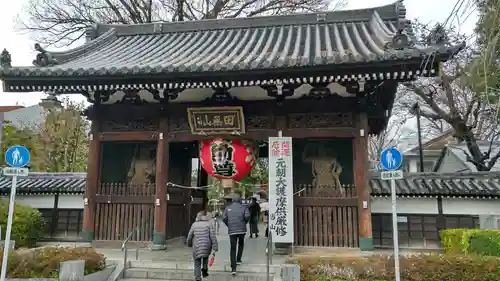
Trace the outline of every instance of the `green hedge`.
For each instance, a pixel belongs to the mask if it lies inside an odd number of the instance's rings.
[[[13,221],[11,239],[16,241],[15,247],[27,247],[34,246],[45,234],[45,222],[42,217],[40,212],[38,210],[26,205],[20,204],[15,204]],[[2,239],[5,239],[6,228],[8,216],[9,200],[2,199],[0,202],[0,224],[2,228]]]
[[[357,279],[359,280],[345,279],[324,279],[320,278],[313,281],[390,281],[388,280],[361,280]]]
[[[340,279],[336,278],[334,279],[330,279],[318,278],[320,279],[311,280],[314,281],[393,281],[391,280],[382,280],[378,279],[374,280],[364,280],[356,279],[358,280],[348,279]],[[306,281],[308,281],[307,279]]]
[[[500,280],[500,258],[472,255],[465,256],[461,255],[426,254],[428,255],[400,256],[401,280],[410,281],[486,281]],[[349,280],[367,281],[380,280],[394,280],[394,260],[389,256],[372,256],[364,258],[359,257],[355,258],[339,257],[307,257],[297,258],[290,261],[301,265],[301,280],[308,281],[326,281]]]
[[[500,257],[500,230],[463,229],[451,229],[447,230],[444,230],[440,232],[442,246],[445,252],[449,254],[475,254],[487,256],[493,256]]]

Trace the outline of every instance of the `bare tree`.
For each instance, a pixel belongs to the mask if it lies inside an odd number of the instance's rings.
[[[380,157],[382,151],[386,148],[394,146],[403,146],[412,145],[417,136],[417,130],[413,124],[415,115],[412,109],[415,99],[412,93],[409,93],[406,87],[399,87],[395,99],[390,118],[385,130],[376,135],[371,135],[368,142],[369,158],[371,160],[377,161]],[[440,120],[429,120],[423,119],[421,127],[421,134],[423,139],[433,137],[442,134],[449,126]]]
[[[490,171],[500,157],[500,152],[494,154],[494,141],[498,136],[498,105],[490,103],[490,95],[474,91],[470,80],[471,76],[468,70],[472,61],[478,55],[473,48],[466,48],[442,66],[437,77],[422,79],[412,83],[405,83],[409,96],[421,104],[420,116],[432,122],[444,122],[453,129],[455,138],[461,142],[465,142],[468,151],[464,151],[467,157],[467,161],[472,163],[479,171]],[[442,43],[456,44],[467,40],[466,36],[457,33],[452,29],[445,29],[441,24],[426,32],[426,26],[416,26],[421,32],[422,43],[429,43],[437,37],[444,39]],[[477,141],[486,139],[490,140],[489,148],[485,151],[481,151]]]
[[[402,119],[390,118],[388,125],[388,129],[387,129],[376,135],[370,135],[368,142],[368,147],[369,159],[375,161],[379,160],[382,152],[386,148],[396,146],[403,141],[409,138],[415,133],[405,126],[407,119]]]
[[[409,115],[407,110],[401,106],[401,101],[405,99],[400,90],[396,94],[395,100],[393,105],[391,118],[389,120],[385,130],[376,135],[370,135],[368,142],[368,151],[370,160],[377,161],[380,157],[381,153],[384,149],[388,147],[395,146],[399,143],[407,139],[411,134],[405,126],[408,120]]]
[[[322,11],[328,9],[337,9],[342,7],[346,4],[346,0],[337,0],[333,1],[325,0],[216,0],[212,1],[196,0],[30,0],[25,8],[25,12],[18,17],[19,28],[29,32],[34,40],[42,44],[48,44],[69,45],[81,38],[84,34],[85,29],[96,23],[117,24],[146,23],[153,22],[194,20],[224,18],[246,17],[268,15],[286,14],[309,11]]]

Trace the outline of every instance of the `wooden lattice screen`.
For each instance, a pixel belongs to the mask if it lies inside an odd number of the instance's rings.
[[[294,200],[294,231],[296,246],[303,246],[336,247],[358,247],[359,240],[358,235],[358,202],[355,187],[350,185],[345,185],[342,190],[336,190],[331,187],[314,187],[311,185],[297,185],[293,188],[295,193]]]
[[[133,235],[131,241],[152,241],[152,237],[154,225],[154,204],[155,184],[141,185],[131,185],[124,183],[104,183],[99,186],[96,198],[95,227],[95,240],[124,240],[137,226],[140,229],[139,236]]]

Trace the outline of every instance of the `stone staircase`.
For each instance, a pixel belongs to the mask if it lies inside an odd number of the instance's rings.
[[[194,280],[193,269],[193,263],[165,261],[158,262],[144,261],[130,261],[128,267],[124,273],[124,277],[123,281],[141,281],[152,280],[177,281]],[[267,281],[266,264],[243,264],[238,267],[238,273],[234,276],[231,275],[231,270],[230,266],[222,262],[219,264],[215,263],[209,270],[210,276],[202,280],[207,281]],[[279,275],[280,265],[272,265],[270,268],[270,281],[274,280],[274,276]]]

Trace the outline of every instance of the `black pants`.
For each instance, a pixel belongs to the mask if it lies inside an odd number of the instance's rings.
[[[245,234],[237,234],[233,235],[230,235],[230,258],[231,268],[234,272],[236,269],[236,264],[237,262],[241,262],[244,246],[244,242]]]
[[[258,218],[252,218],[252,219],[250,223],[250,235],[256,234],[257,235],[259,234],[258,223]]]
[[[194,259],[194,270],[195,280],[197,281],[201,281],[202,279],[202,271],[208,272],[208,262],[209,258],[207,257],[202,257],[204,258],[200,258]]]

